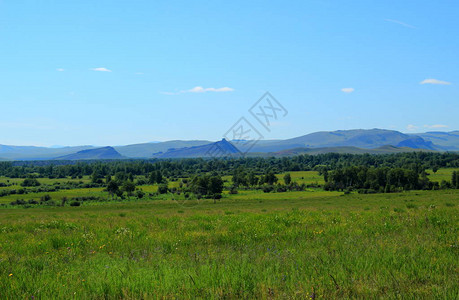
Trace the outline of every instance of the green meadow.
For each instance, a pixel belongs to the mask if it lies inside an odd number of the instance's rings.
[[[189,204],[170,195],[156,199],[104,202],[85,202],[79,207],[0,208],[0,294],[2,299],[176,299],[190,298],[213,299],[258,298],[263,299],[398,298],[457,299],[459,295],[459,195],[458,190],[418,191],[389,194],[359,195],[310,189],[302,192],[266,193],[259,191],[241,191],[233,195],[225,194],[215,205],[212,200],[188,200]],[[317,180],[304,174],[295,175],[294,180]],[[82,190],[66,190],[55,193],[87,193]]]
[[[431,170],[426,170],[426,172],[430,175],[428,176],[430,180],[436,182],[447,181],[451,181],[451,177],[454,171],[459,172],[459,169],[455,168],[443,168],[445,169],[440,169],[435,172],[435,173]]]

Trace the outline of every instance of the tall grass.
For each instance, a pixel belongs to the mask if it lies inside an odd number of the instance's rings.
[[[457,299],[459,292],[458,192],[452,191],[430,191],[385,195],[358,195],[318,194],[300,198],[301,193],[267,194],[234,195],[239,198],[227,198],[216,204],[209,201],[191,209],[179,207],[172,200],[100,204],[94,206],[0,210],[0,294],[2,299],[43,298],[80,299],[203,298],[208,299],[233,298],[283,298],[304,299],[309,297],[322,298],[433,298]],[[407,204],[415,205],[417,209],[407,209]]]

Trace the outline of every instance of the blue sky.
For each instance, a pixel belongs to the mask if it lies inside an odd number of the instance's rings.
[[[267,90],[288,110],[288,116],[274,123],[270,132],[262,132],[265,138],[287,138],[323,130],[366,128],[386,128],[405,132],[448,131],[459,129],[459,58],[459,5],[457,1],[253,1],[54,1],[0,0],[0,144],[31,145],[116,145],[177,139],[219,139],[242,115],[251,121],[248,109]]]

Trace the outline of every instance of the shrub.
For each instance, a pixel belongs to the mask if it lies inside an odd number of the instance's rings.
[[[263,187],[263,192],[265,193],[269,193],[273,191],[274,189],[275,188],[271,185],[268,185]]]
[[[56,202],[52,200],[50,200],[43,203],[44,204],[48,206],[56,206]]]
[[[41,203],[42,202],[46,202],[52,199],[50,195],[48,194],[45,195],[40,198]]]
[[[24,205],[28,203],[24,200],[22,199],[21,199],[17,199],[17,200],[10,203],[10,205]]]
[[[82,204],[78,201],[72,201],[70,204],[70,206],[77,207],[75,206],[79,206]]]
[[[288,189],[284,186],[280,185],[278,185],[276,189],[276,192],[286,192],[287,190]]]
[[[229,191],[229,194],[238,194],[238,191],[235,186],[232,186]]]
[[[41,185],[39,181],[35,178],[26,178],[21,184],[21,186],[26,187],[32,187],[39,186]]]
[[[168,191],[168,189],[167,184],[160,184],[158,187],[158,193],[162,194],[166,194]]]
[[[135,194],[135,195],[138,199],[142,199],[145,195],[145,193],[141,190],[137,190]]]

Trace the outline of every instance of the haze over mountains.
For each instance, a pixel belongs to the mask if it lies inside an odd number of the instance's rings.
[[[334,152],[345,153],[391,153],[411,151],[459,151],[459,131],[445,132],[431,132],[415,134],[405,134],[397,131],[380,129],[373,129],[367,130],[359,129],[357,130],[345,130],[317,132],[294,138],[283,140],[259,140],[251,149],[246,149],[237,142],[230,143],[225,140],[215,142],[204,140],[193,140],[189,141],[179,140],[162,142],[135,144],[123,146],[105,147],[82,146],[57,148],[53,147],[17,146],[0,145],[0,160],[49,160],[53,159],[66,160],[111,159],[136,158],[173,158],[204,157],[215,156],[210,151],[213,146],[222,149],[228,153],[238,155],[239,151],[244,152],[248,150],[248,155],[255,156],[267,156],[272,155],[277,156]]]
[[[108,146],[109,147],[105,147],[93,149],[89,149],[78,151],[77,153],[66,155],[56,158],[58,160],[78,160],[101,159],[121,159],[125,158],[117,151],[112,147]]]

